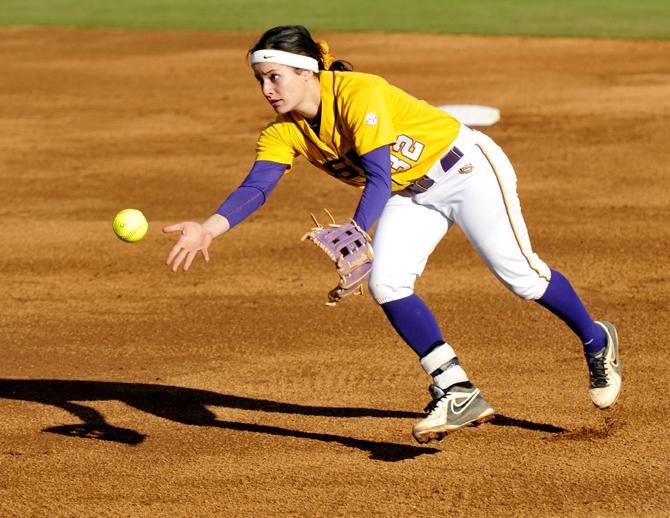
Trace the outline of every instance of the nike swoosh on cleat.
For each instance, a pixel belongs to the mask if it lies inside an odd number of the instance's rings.
[[[618,360],[614,345],[612,345],[611,350],[611,354],[609,358],[608,359],[609,363],[614,367],[618,367]]]
[[[459,414],[463,412],[474,400],[479,394],[481,390],[477,389],[470,394],[467,398],[462,400],[458,405],[455,400],[452,400],[451,405],[452,410],[455,414]]]

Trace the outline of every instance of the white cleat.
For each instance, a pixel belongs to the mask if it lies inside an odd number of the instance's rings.
[[[596,321],[596,324],[603,328],[607,337],[606,346],[595,354],[585,354],[590,374],[589,394],[594,405],[601,409],[610,408],[615,404],[620,394],[622,382],[621,368],[619,359],[618,336],[616,329],[609,321]]]
[[[493,409],[486,401],[478,388],[471,384],[467,387],[455,385],[445,391],[432,383],[430,390],[433,400],[426,408],[427,416],[413,427],[413,435],[417,442],[424,444],[432,440],[440,440],[448,433],[469,425],[479,424],[492,418],[494,413]]]

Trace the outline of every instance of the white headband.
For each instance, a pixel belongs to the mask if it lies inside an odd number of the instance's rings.
[[[253,52],[250,57],[250,65],[267,62],[281,64],[297,68],[308,70],[315,72],[319,72],[318,63],[316,59],[309,57],[284,51],[271,49],[266,49]]]

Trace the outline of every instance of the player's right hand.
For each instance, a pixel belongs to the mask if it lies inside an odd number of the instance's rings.
[[[206,229],[202,224],[192,221],[186,221],[164,227],[162,232],[167,233],[180,232],[181,234],[177,242],[172,248],[169,253],[166,260],[166,264],[171,267],[172,271],[176,272],[183,261],[183,271],[188,271],[193,261],[200,251],[204,257],[205,262],[209,262],[209,256],[208,249],[213,239],[212,233]]]

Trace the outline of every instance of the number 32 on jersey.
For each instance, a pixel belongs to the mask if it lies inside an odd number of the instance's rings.
[[[422,153],[425,146],[420,142],[416,141],[407,135],[400,134],[392,148],[392,151],[399,153],[402,157],[414,162],[418,160]],[[411,166],[411,164],[392,153],[390,156],[391,166],[392,170],[396,172],[407,171]]]

